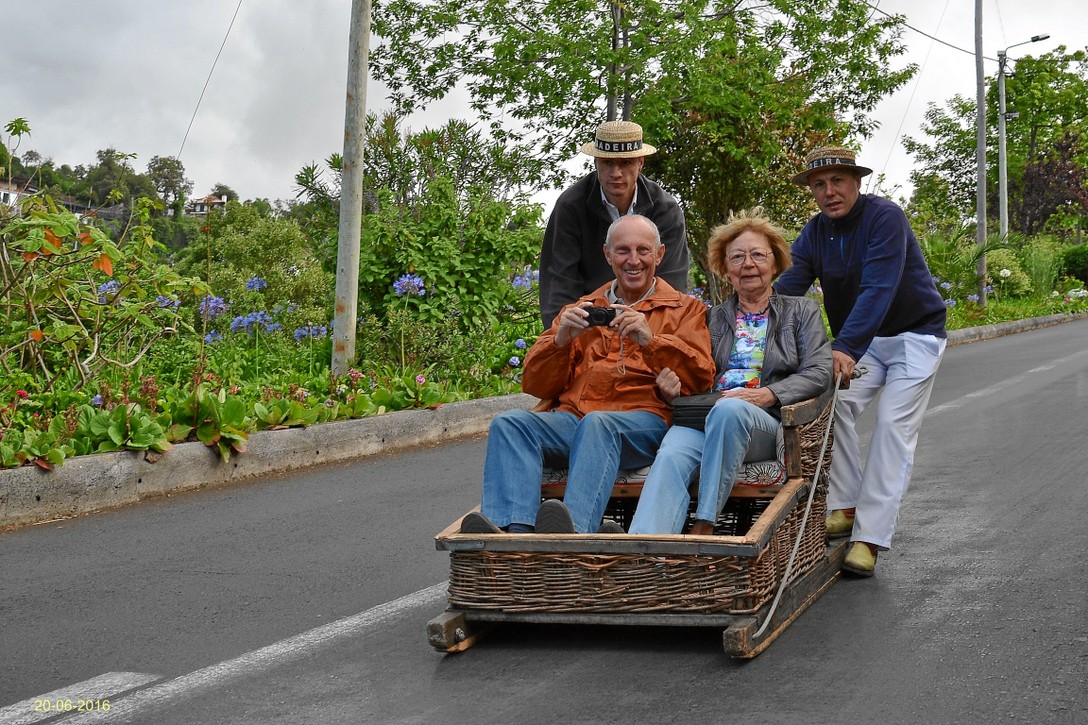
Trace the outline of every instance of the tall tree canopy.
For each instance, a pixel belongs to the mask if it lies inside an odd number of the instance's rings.
[[[165,206],[169,207],[173,203],[182,200],[192,192],[193,182],[185,177],[185,169],[181,161],[175,157],[157,156],[152,157],[147,166],[147,175],[151,180],[162,199]]]
[[[901,19],[879,15],[859,0],[754,0],[678,2],[599,0],[385,0],[375,6],[374,28],[382,40],[371,57],[375,75],[389,86],[392,99],[403,113],[425,106],[458,88],[468,91],[473,110],[499,140],[524,145],[547,164],[539,180],[557,182],[562,176],[560,164],[571,158],[601,120],[616,118],[636,119],[662,152],[650,160],[648,170],[681,198],[697,241],[731,210],[762,202],[789,224],[807,215],[804,196],[785,181],[811,146],[826,140],[843,141],[868,135],[876,125],[868,114],[880,99],[907,81],[916,68],[892,69],[892,59],[904,51],[900,41]]]
[[[1088,168],[1088,55],[1083,50],[1069,53],[1063,45],[1053,51],[1036,57],[1028,56],[1017,60],[1006,76],[1006,111],[1018,114],[1006,122],[1006,157],[1010,230],[1029,235],[1039,232],[1054,214],[1084,214],[1085,180],[1084,170]],[[920,138],[905,138],[904,145],[919,163],[911,176],[915,189],[911,202],[912,209],[929,212],[930,218],[943,218],[968,223],[974,218],[975,194],[976,115],[974,100],[955,95],[943,108],[930,104]],[[997,125],[999,101],[996,79],[991,79],[987,96],[988,205],[997,208],[999,166]]]

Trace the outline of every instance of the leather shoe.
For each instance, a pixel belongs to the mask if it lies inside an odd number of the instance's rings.
[[[877,555],[868,543],[858,541],[852,543],[842,565],[844,571],[863,577],[870,577],[874,574]]]
[[[575,533],[575,528],[569,511],[563,502],[557,499],[548,499],[541,504],[536,517],[535,528],[536,533],[567,533],[571,534]]]
[[[854,516],[847,516],[843,510],[834,510],[826,520],[826,529],[828,538],[839,538],[847,536],[852,532],[854,521]]]

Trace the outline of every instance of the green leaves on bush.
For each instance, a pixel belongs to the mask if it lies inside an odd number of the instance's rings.
[[[0,357],[17,365],[20,370],[43,379],[47,390],[61,377],[73,381],[73,390],[82,387],[106,370],[129,367],[137,363],[157,341],[186,327],[176,312],[178,301],[200,294],[204,288],[198,280],[184,278],[156,260],[157,245],[146,228],[151,202],[145,199],[136,201],[136,223],[117,244],[96,226],[90,225],[43,197],[34,197],[24,204],[22,215],[0,230],[0,280],[0,304],[6,312],[6,324],[0,327]]]
[[[192,391],[171,403],[168,411],[169,421],[168,438],[173,441],[190,440],[194,437],[209,447],[214,448],[223,461],[229,461],[232,454],[244,452],[248,434],[254,427],[253,420],[248,414],[247,404],[240,397],[227,394],[227,390],[221,388],[217,391],[210,390],[206,382],[200,381]]]
[[[96,409],[89,405],[81,406],[79,426],[73,436],[78,453],[105,452],[120,450],[148,450],[164,453],[172,447],[165,430],[160,421],[144,410],[136,402],[126,405],[118,405],[111,410]]]

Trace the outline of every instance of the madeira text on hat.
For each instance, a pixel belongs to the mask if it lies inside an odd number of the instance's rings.
[[[601,158],[636,158],[650,155],[656,152],[656,148],[643,142],[643,129],[639,124],[629,121],[608,121],[603,123],[597,128],[594,141],[585,144],[580,148],[581,152],[590,156]]]
[[[827,146],[814,149],[805,159],[806,170],[791,178],[794,183],[803,186],[808,186],[808,176],[814,172],[832,169],[845,169],[860,176],[865,176],[871,174],[873,170],[855,163],[855,151],[841,146]]]

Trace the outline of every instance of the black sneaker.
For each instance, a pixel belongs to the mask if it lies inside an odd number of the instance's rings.
[[[535,532],[539,534],[558,533],[576,533],[570,513],[564,503],[557,499],[548,499],[542,503],[537,514],[535,526]]]
[[[598,530],[597,534],[624,534],[626,533],[622,526],[617,522],[610,520],[604,520]]]
[[[461,522],[460,529],[460,533],[469,534],[494,534],[503,532],[491,522],[487,517],[480,513],[473,511],[465,515]]]

